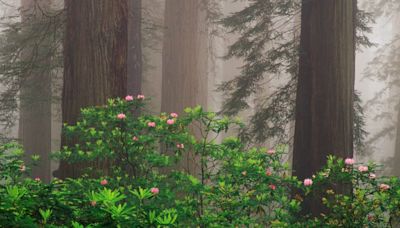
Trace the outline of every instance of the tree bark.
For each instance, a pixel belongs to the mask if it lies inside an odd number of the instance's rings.
[[[62,117],[63,123],[71,124],[75,124],[77,120],[82,107],[98,105],[103,105],[108,98],[125,97],[127,90],[128,20],[128,0],[65,0],[66,14],[66,34],[64,48],[64,82],[62,100]],[[72,177],[76,177],[79,173],[79,167],[69,165],[65,162],[61,162],[59,170],[56,174],[59,178]],[[69,145],[74,142],[69,141],[64,137],[62,137],[62,145]],[[96,166],[107,169],[107,163],[101,163]]]
[[[355,27],[354,23],[356,6],[356,0],[302,0],[300,59],[296,107],[296,116],[293,161],[293,174],[299,177],[299,179],[309,178],[325,164],[329,154],[344,158],[353,156],[353,102],[355,71]],[[317,215],[321,210],[321,199],[315,198],[305,202],[306,211]]]
[[[28,61],[33,61],[30,59],[36,59],[36,64],[39,64],[43,67],[35,67],[30,71],[28,75],[22,75],[20,91],[20,109],[19,130],[18,134],[26,154],[26,160],[30,160],[30,157],[35,154],[41,156],[38,165],[32,168],[32,177],[38,177],[47,182],[51,179],[50,167],[50,160],[49,156],[51,152],[51,92],[51,72],[45,66],[49,64],[50,58],[45,56],[47,45],[43,42],[38,42],[38,45],[25,50],[21,57]],[[32,20],[37,20],[37,22],[28,22],[31,23],[40,23],[44,16],[42,12],[38,8],[44,11],[48,10],[51,4],[49,0],[21,0],[21,16],[22,23]]]
[[[128,76],[127,79],[127,93],[133,95],[142,94],[142,47],[141,43],[142,37],[141,38],[142,20],[142,0],[129,0],[128,5],[129,9],[128,28],[128,38],[127,71]]]
[[[162,96],[161,111],[169,113],[171,112],[182,113],[185,107],[193,107],[197,105],[207,106],[207,84],[208,38],[208,34],[204,1],[192,0],[167,0],[165,12],[165,28],[163,49]],[[193,173],[198,167],[195,156],[189,153],[185,155],[179,167]],[[198,132],[193,133],[198,134]]]
[[[397,125],[394,154],[392,161],[392,165],[393,169],[391,174],[400,177],[400,165],[397,164],[400,164],[400,100],[399,100],[397,108],[398,113],[397,114]],[[400,36],[400,30],[397,25],[400,23],[400,15],[399,13],[394,17],[394,21],[393,24],[396,29],[395,32],[395,36]],[[396,86],[397,91],[394,91],[397,95],[400,90],[399,85]],[[395,47],[399,47],[400,45],[400,41],[395,42]],[[395,75],[393,76],[397,77],[399,76]],[[400,66],[396,66],[399,67],[400,67]]]

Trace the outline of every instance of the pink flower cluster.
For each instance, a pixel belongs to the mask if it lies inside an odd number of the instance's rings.
[[[368,167],[363,165],[361,165],[358,167],[358,171],[363,172],[367,172],[368,171]]]
[[[126,115],[123,113],[121,113],[117,115],[117,118],[121,120],[126,118]]]
[[[176,113],[170,113],[170,116],[173,118],[177,118],[178,116],[178,114]]]
[[[380,188],[382,191],[386,191],[386,190],[390,189],[390,186],[386,184],[380,184]]]
[[[180,149],[184,149],[184,144],[177,144],[176,147]]]
[[[146,125],[149,127],[154,127],[152,128],[156,127],[156,123],[154,122],[150,122]]]
[[[157,195],[159,193],[159,189],[156,187],[154,187],[150,189],[150,191],[153,195]]]
[[[303,181],[304,186],[311,186],[313,183],[312,179],[308,178],[304,179],[304,183]]]
[[[103,186],[104,186],[108,184],[108,181],[106,179],[102,179],[104,180],[101,180],[100,184]]]
[[[127,95],[125,98],[125,101],[133,101],[134,99],[135,98],[131,95]],[[137,94],[137,99],[140,100],[144,100],[145,98],[145,96],[141,94],[139,94],[138,96]]]
[[[345,160],[345,164],[348,165],[353,165],[355,162],[356,161],[352,158],[346,158]]]
[[[168,125],[173,125],[175,122],[175,120],[173,119],[168,119],[167,122]]]
[[[133,101],[133,96],[129,95],[128,94],[125,98],[126,101]]]

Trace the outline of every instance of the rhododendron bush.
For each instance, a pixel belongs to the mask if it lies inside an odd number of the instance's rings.
[[[189,108],[183,113],[163,113],[159,115],[136,114],[144,113],[145,99],[143,95],[110,100],[106,106],[83,109],[79,121],[73,126],[64,125],[64,133],[69,146],[54,154],[56,158],[72,164],[71,168],[79,167],[78,178],[61,180],[56,178],[50,183],[43,183],[39,178],[29,177],[31,164],[22,161],[23,151],[17,144],[5,144],[0,149],[0,227],[197,227],[339,227],[383,227],[394,226],[400,218],[400,180],[394,177],[382,177],[376,174],[378,167],[373,164],[361,164],[351,158],[328,157],[326,167],[302,181],[291,175],[290,166],[283,161],[288,149],[282,145],[275,148],[252,148],[233,137],[220,138],[231,128],[242,127],[238,120],[218,116],[211,112],[204,112],[201,107]],[[324,212],[318,216],[305,215],[302,210],[303,200],[314,197],[321,201],[325,206]],[[196,154],[196,166],[187,171],[181,163],[188,153]],[[351,186],[346,194],[337,192],[337,186]],[[190,132],[197,132],[200,138],[194,137]],[[33,162],[39,158],[33,156]]]

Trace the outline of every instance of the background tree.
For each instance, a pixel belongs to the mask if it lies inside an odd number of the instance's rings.
[[[127,71],[127,94],[131,94],[134,95],[142,93],[142,63],[143,59],[142,54],[142,31],[142,0],[128,0],[128,38]]]
[[[207,106],[207,87],[208,81],[207,77],[208,45],[207,12],[207,1],[189,0],[166,0],[165,17],[165,28],[163,46],[162,94],[161,111],[169,113],[174,112],[181,113],[187,107],[193,107],[197,105]],[[192,171],[196,169],[195,155],[189,154],[181,164],[181,168]]]
[[[300,13],[301,1],[283,0],[250,0],[247,7],[226,17],[221,20],[222,25],[231,33],[241,35],[231,46],[225,58],[239,58],[244,61],[240,74],[232,80],[222,83],[218,88],[226,94],[226,100],[222,108],[222,114],[234,115],[249,107],[249,99],[255,94],[265,90],[265,81],[274,83],[278,85],[263,99],[255,100],[256,111],[250,116],[248,127],[241,133],[243,139],[257,143],[261,143],[271,138],[277,143],[292,143],[291,125],[295,117],[295,110],[298,69],[299,31],[301,27],[297,18]],[[356,39],[358,47],[367,47],[372,45],[366,35],[370,30],[369,25],[372,21],[372,15],[361,10],[357,10],[357,35]],[[356,145],[361,150],[366,134],[363,128],[364,117],[359,106],[361,101],[355,103],[355,118],[357,123],[354,134],[357,136]]]
[[[299,67],[299,72],[296,101],[296,115],[293,160],[293,174],[301,179],[309,178],[324,165],[329,154],[344,158],[353,156],[353,111],[355,68],[355,30],[356,0],[351,1],[345,0],[328,0],[324,1],[312,0],[303,0],[302,5],[300,52]],[[306,202],[306,208],[316,215],[320,211],[321,199],[317,198]]]
[[[33,68],[26,72],[28,74],[21,77],[20,92],[20,107],[19,130],[19,137],[28,157],[35,154],[40,156],[38,167],[33,168],[32,172],[32,176],[41,178],[46,181],[50,181],[50,160],[49,156],[51,151],[51,113],[52,104],[51,100],[52,96],[51,89],[51,71],[45,66],[51,63],[51,55],[47,55],[51,47],[53,39],[49,38],[31,47],[27,47],[21,54],[22,61],[29,62],[32,55],[37,57],[36,63],[44,67],[42,68]],[[34,23],[40,24],[51,6],[48,0],[37,1],[29,0],[22,0],[21,5],[22,23]],[[22,30],[29,30],[33,27],[23,27]],[[31,19],[31,22],[26,21]]]
[[[92,105],[103,105],[108,98],[119,97],[125,96],[127,92],[128,21],[128,17],[129,13],[127,0],[106,0],[102,1],[90,0],[85,1],[75,0],[69,0],[65,2],[66,12],[66,31],[64,47],[64,83],[62,99],[62,115],[63,123],[74,124],[77,120],[81,108]],[[72,177],[79,174],[79,167],[74,168],[62,162],[59,170],[56,175],[60,177]],[[62,145],[74,143],[66,140],[63,136],[62,141]],[[99,162],[98,166],[107,168],[106,162]]]

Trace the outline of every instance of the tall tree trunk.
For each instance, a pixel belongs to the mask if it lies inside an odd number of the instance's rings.
[[[36,67],[27,75],[22,75],[20,91],[20,108],[19,131],[19,137],[26,153],[28,161],[33,154],[39,155],[40,159],[37,167],[33,167],[32,172],[32,177],[38,177],[47,182],[51,179],[50,166],[50,161],[49,157],[51,150],[51,73],[46,67],[50,59],[45,54],[48,48],[44,42],[38,42],[37,46],[33,47],[29,47],[23,52],[21,57],[27,61],[31,61],[36,58],[36,64],[40,64],[42,67]],[[21,0],[21,13],[23,23],[29,20],[35,20],[35,22],[29,21],[30,24],[39,23],[43,20],[44,15],[42,11],[47,11],[50,7],[50,0]]]
[[[208,38],[208,34],[204,1],[194,0],[167,0],[165,12],[165,26],[163,54],[162,100],[161,107],[161,112],[173,112],[182,113],[185,107],[192,107],[198,105],[207,106],[207,84]],[[187,154],[179,166],[184,169],[193,173],[197,168],[196,160],[193,154]]]
[[[128,5],[129,9],[128,22],[128,38],[127,71],[127,94],[136,95],[142,93],[142,53],[141,36],[142,12],[141,14],[142,6],[142,0],[129,0]]]
[[[300,59],[296,109],[296,116],[293,161],[293,174],[301,179],[310,177],[326,163],[327,155],[331,154],[344,158],[353,156],[353,102],[355,71],[355,28],[354,23],[356,8],[356,0],[302,0]],[[305,202],[306,211],[311,212],[316,216],[321,210],[320,198],[316,198]]]
[[[128,0],[65,0],[66,14],[66,34],[64,48],[64,82],[62,102],[62,117],[63,123],[72,124],[76,122],[82,107],[104,104],[108,98],[121,97],[125,96],[127,91],[127,67],[128,33]],[[64,162],[61,162],[57,176],[62,178],[69,177],[74,177],[79,175],[79,167],[71,166]],[[67,141],[65,137],[62,137],[62,145],[68,145],[73,142]],[[103,163],[96,166],[107,168],[107,164]]]
[[[397,130],[395,144],[394,156],[392,160],[392,165],[393,169],[391,174],[400,177],[400,165],[397,164],[400,164],[400,99],[398,105],[397,109],[398,113],[397,120]],[[395,16],[393,24],[395,28],[397,28],[394,35],[396,36],[400,36],[400,30],[397,25],[400,23],[400,15],[399,13]],[[399,47],[400,45],[400,41],[396,41],[395,47]],[[398,88],[399,85],[394,88],[397,88],[396,94],[400,93],[400,88]],[[396,62],[400,62],[400,57],[398,57],[398,61]],[[394,77],[399,77],[399,75],[394,75]],[[400,53],[400,52],[396,52],[399,53],[398,56],[400,56]],[[397,67],[399,67],[400,68],[399,64]]]

